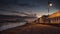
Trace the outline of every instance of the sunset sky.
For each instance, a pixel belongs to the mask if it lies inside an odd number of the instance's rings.
[[[49,7],[50,9],[50,14],[51,14],[59,10],[60,10],[60,0],[0,0],[0,14],[7,14],[11,15],[15,14],[13,15],[17,14],[20,15],[22,13],[26,13],[30,14],[33,13],[34,14],[35,13],[39,16],[43,15],[47,15],[48,13],[48,5],[48,1],[52,1],[53,6],[51,7]]]

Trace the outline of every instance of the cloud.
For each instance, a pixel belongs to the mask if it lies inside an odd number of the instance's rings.
[[[2,9],[0,9],[0,14],[5,15],[16,15],[23,16],[21,15],[25,16],[23,15],[27,16],[32,15],[31,13],[27,12],[22,12],[10,10]]]
[[[22,14],[26,15],[30,15],[32,14],[28,14],[31,12],[32,13],[37,12],[35,13],[39,13],[39,16],[41,12],[45,14],[48,14],[43,12],[45,12],[48,10],[46,9],[48,5],[46,4],[48,4],[48,0],[0,0],[0,7],[1,11],[0,12],[4,13],[3,12],[6,14],[6,13],[11,14],[19,14],[17,15]],[[54,6],[57,6],[53,9],[57,8],[55,9],[59,9],[60,9],[60,8],[59,8],[60,4],[59,5],[60,1],[58,1],[56,0],[56,5]],[[46,11],[42,10],[45,9]],[[52,12],[54,12],[53,10]],[[28,13],[26,13],[27,11]],[[53,7],[52,6],[52,8],[53,8]]]

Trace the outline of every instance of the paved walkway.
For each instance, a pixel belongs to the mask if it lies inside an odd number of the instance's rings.
[[[1,32],[3,34],[60,34],[60,27],[57,27],[48,25],[36,24],[27,24],[27,25],[14,28],[9,29]]]

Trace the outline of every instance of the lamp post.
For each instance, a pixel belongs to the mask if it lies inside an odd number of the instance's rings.
[[[49,7],[53,6],[52,5],[52,2],[50,1],[48,1],[48,16],[49,18],[49,11],[50,13]],[[50,23],[50,19],[48,18],[48,23]]]
[[[48,1],[48,16],[49,14],[49,10],[50,12],[49,7],[52,7],[52,2],[50,1]]]

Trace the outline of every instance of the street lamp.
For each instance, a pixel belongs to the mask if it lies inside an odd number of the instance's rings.
[[[52,2],[50,1],[48,1],[48,16],[49,14],[49,7],[52,7]]]
[[[49,7],[53,6],[52,5],[52,2],[50,1],[48,1],[48,16],[49,18]],[[48,18],[48,22],[50,23],[50,19]]]
[[[50,3],[49,6],[52,6],[52,3]]]
[[[52,6],[52,2],[50,1],[48,1],[48,6],[52,7],[50,6]]]

